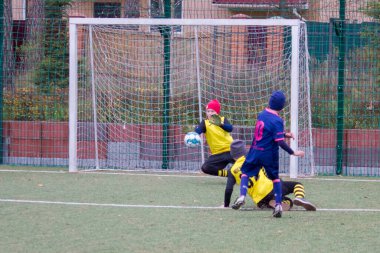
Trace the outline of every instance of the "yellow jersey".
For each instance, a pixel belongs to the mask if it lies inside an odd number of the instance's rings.
[[[211,123],[207,118],[205,121],[205,125],[206,129],[205,136],[207,142],[210,149],[211,154],[218,154],[230,151],[230,146],[233,140],[233,139],[229,132],[226,131],[220,127],[216,125]],[[224,117],[221,117],[221,121],[223,124],[224,120]]]
[[[257,177],[257,179],[254,177],[249,178],[248,188],[247,193],[252,199],[255,204],[257,204],[270,193],[273,189],[273,182],[266,176],[265,171],[262,167]],[[234,177],[236,181],[236,184],[240,185],[241,181],[241,174],[242,176],[241,168],[245,160],[245,156],[242,156],[237,160],[231,168],[231,172]]]

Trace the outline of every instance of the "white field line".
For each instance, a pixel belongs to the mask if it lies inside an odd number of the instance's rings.
[[[144,170],[123,170],[123,172],[115,172],[99,171],[94,170],[90,171],[83,171],[72,173],[75,174],[88,174],[111,175],[115,175],[138,176],[146,176],[161,177],[198,178],[222,179],[221,177],[211,176],[196,172],[185,172],[171,171],[166,172],[160,171],[145,173],[140,173]],[[366,179],[340,178],[327,178],[305,177],[301,177],[294,179],[285,179],[295,181],[300,180],[309,180],[332,181],[338,181],[359,182],[369,182],[380,183],[380,179]],[[19,170],[1,169],[0,167],[0,173],[3,172],[36,173],[57,174],[71,174],[70,172],[62,170],[63,171],[54,171],[32,170]],[[178,174],[180,173],[189,173],[187,174]]]
[[[121,204],[99,203],[77,202],[71,202],[55,201],[33,200],[26,200],[6,199],[0,199],[0,202],[17,203],[30,204],[61,205],[83,206],[88,206],[109,207],[131,208],[157,208],[178,209],[225,209],[223,208],[217,207],[213,207],[191,206],[175,206],[153,205],[139,205]]]
[[[315,178],[311,177],[307,178],[306,177],[304,178],[299,178],[299,179],[312,180],[329,181],[340,181],[357,182],[375,182],[380,183],[380,179],[360,179],[342,178]],[[293,179],[296,181],[298,179]]]
[[[0,202],[7,203],[35,204],[54,205],[58,205],[81,206],[86,206],[107,207],[130,208],[151,208],[174,209],[203,209],[226,210],[233,210],[229,208],[214,207],[200,206],[184,206],[162,205],[142,205],[120,204],[100,203],[78,202],[73,202],[55,201],[33,200],[28,200],[6,199],[0,199]],[[380,212],[380,209],[336,209],[322,208],[318,208],[317,211],[323,211],[332,212],[336,211],[343,212]],[[245,208],[244,210],[250,210],[250,208]],[[261,210],[259,209],[255,209],[251,208],[253,210]],[[299,209],[295,211],[300,211]]]
[[[58,174],[88,174],[111,175],[115,175],[138,176],[142,176],[165,177],[172,177],[195,178],[205,178],[222,179],[221,177],[211,176],[204,174],[195,172],[190,174],[190,172],[187,174],[178,174],[180,173],[187,173],[185,172],[164,172],[160,171],[147,173],[140,173],[143,171],[129,170],[123,170],[123,172],[114,172],[98,171],[94,170],[90,171],[82,171],[73,173],[66,171],[44,171],[36,170],[38,171],[32,170],[16,170],[0,169],[0,173],[3,172],[10,172],[35,173]]]

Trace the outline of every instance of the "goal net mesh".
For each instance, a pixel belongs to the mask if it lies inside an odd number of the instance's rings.
[[[218,99],[222,106],[221,115],[227,117],[234,127],[232,138],[245,140],[248,148],[252,140],[256,118],[259,112],[267,106],[270,95],[275,90],[283,90],[287,96],[287,104],[281,114],[285,122],[285,129],[290,130],[291,61],[292,45],[290,26],[257,26],[253,24],[248,26],[210,25],[195,26],[123,25],[77,25],[78,42],[77,53],[78,64],[77,135],[77,165],[79,170],[92,169],[162,170],[186,172],[199,172],[203,160],[210,156],[207,144],[194,148],[189,148],[184,145],[184,135],[191,130],[205,117],[205,106],[211,99]],[[307,47],[306,42],[306,26],[302,24],[299,30],[299,64],[298,127],[297,140],[299,149],[306,152],[305,158],[299,159],[298,166],[298,174],[312,175],[313,159],[311,137],[310,108]],[[280,150],[280,173],[289,174],[289,155]]]

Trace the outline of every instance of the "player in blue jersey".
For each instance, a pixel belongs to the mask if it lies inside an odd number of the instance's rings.
[[[242,174],[241,179],[240,195],[232,206],[233,209],[238,209],[245,204],[245,197],[247,193],[249,178],[257,175],[263,166],[268,177],[273,183],[275,199],[275,208],[272,215],[277,218],[282,217],[282,194],[281,181],[279,177],[279,146],[291,155],[303,157],[305,152],[301,151],[293,151],[284,140],[284,138],[294,138],[293,133],[284,133],[284,120],[279,116],[279,112],[285,107],[286,97],[282,91],[274,91],[269,100],[269,106],[259,113],[256,123],[254,137],[250,149],[242,166],[241,170]]]
[[[230,144],[232,143],[233,139],[230,133],[232,132],[233,128],[232,124],[226,118],[219,115],[221,110],[221,106],[218,100],[214,99],[209,102],[206,107],[206,119],[201,121],[197,127],[196,126],[195,131],[199,134],[203,133],[210,149],[211,154],[202,166],[201,169],[206,174],[224,177],[227,177],[227,170],[224,168],[230,163],[234,163],[234,161],[230,154]]]
[[[251,197],[252,201],[260,208],[275,208],[275,204],[273,188],[273,183],[266,175],[264,169],[261,169],[257,177],[250,177],[248,185],[247,195]],[[241,167],[245,160],[245,157],[247,153],[245,143],[241,140],[234,140],[231,144],[230,151],[231,155],[236,162],[234,164],[228,172],[228,177],[225,190],[224,204],[223,207],[229,207],[230,201],[234,186],[236,184],[240,185],[241,179]],[[310,202],[305,199],[305,190],[302,183],[294,181],[281,181],[283,198],[282,203],[283,211],[287,211],[291,209],[293,205],[301,206],[308,211],[316,211],[316,207]],[[294,202],[286,196],[293,193],[295,197]]]

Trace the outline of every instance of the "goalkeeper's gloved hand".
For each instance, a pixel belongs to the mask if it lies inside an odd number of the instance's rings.
[[[221,117],[217,114],[213,114],[215,115],[212,115],[209,121],[210,121],[210,123],[221,127],[223,125],[222,122]]]

